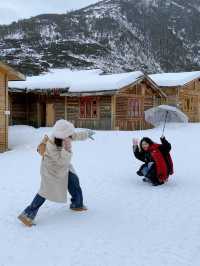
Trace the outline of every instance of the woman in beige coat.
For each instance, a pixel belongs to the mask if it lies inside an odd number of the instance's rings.
[[[54,202],[67,202],[67,189],[72,196],[70,208],[75,211],[83,211],[88,209],[83,205],[83,200],[82,191],[79,182],[78,176],[77,176],[71,163],[72,151],[71,142],[79,140],[86,140],[87,138],[91,138],[94,133],[92,130],[87,130],[80,132],[75,133],[75,129],[73,125],[69,122],[65,120],[58,120],[53,128],[53,132],[51,137],[45,144],[45,149],[42,160],[41,165],[41,184],[39,192],[36,195],[32,202],[22,213],[18,218],[27,226],[33,226],[33,221],[36,216],[39,209],[45,201],[47,199]]]

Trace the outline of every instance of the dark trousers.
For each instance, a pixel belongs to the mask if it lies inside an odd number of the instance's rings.
[[[164,182],[160,182],[157,177],[156,167],[155,163],[150,162],[150,163],[143,164],[140,169],[137,173],[141,176],[145,176],[147,178],[152,182],[150,183],[157,185],[157,184],[161,184]]]
[[[69,172],[68,183],[68,190],[71,196],[71,203],[70,207],[73,208],[79,208],[83,207],[83,197],[82,190],[80,186],[79,179],[77,175],[71,172]]]
[[[28,217],[33,220],[36,216],[40,207],[42,206],[46,199],[41,196],[38,194],[37,193],[33,200],[31,204],[25,209],[23,213]]]
[[[151,166],[147,174],[146,173],[146,177],[153,183],[151,184],[160,184],[160,182],[158,178],[157,177],[156,167],[155,164]]]
[[[71,196],[71,203],[70,207],[73,208],[78,208],[83,207],[83,199],[82,190],[80,186],[79,179],[77,175],[71,172],[69,172],[68,181],[68,190]],[[41,196],[38,194],[36,194],[31,204],[25,209],[23,213],[33,220],[36,216],[40,207],[43,205],[46,199]]]

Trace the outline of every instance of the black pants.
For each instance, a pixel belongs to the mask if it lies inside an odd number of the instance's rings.
[[[81,190],[79,179],[77,175],[71,172],[69,172],[68,183],[68,190],[71,196],[71,203],[70,207],[73,208],[79,208],[83,207],[83,199],[82,188]]]
[[[151,163],[149,164],[143,164],[138,172],[139,175],[144,176],[150,180],[152,184],[156,185],[163,184],[163,182],[160,182],[158,178],[157,177],[156,167],[155,163]]]
[[[69,172],[68,181],[68,189],[71,196],[71,203],[70,207],[73,208],[79,208],[83,207],[83,200],[82,189],[81,189],[78,176],[71,172]],[[25,209],[23,213],[33,220],[36,216],[40,207],[43,205],[46,199],[41,196],[38,194],[36,194],[31,204]]]

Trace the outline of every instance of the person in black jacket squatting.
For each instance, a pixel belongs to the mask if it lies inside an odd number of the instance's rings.
[[[162,136],[161,139],[161,144],[157,144],[153,142],[150,138],[144,137],[139,143],[138,139],[133,139],[133,151],[136,158],[144,163],[136,173],[140,176],[144,176],[143,181],[145,182],[149,182],[153,185],[156,186],[162,185],[168,181],[169,176],[173,174],[173,163],[172,159],[170,155],[171,148],[171,144],[168,142],[164,136]]]

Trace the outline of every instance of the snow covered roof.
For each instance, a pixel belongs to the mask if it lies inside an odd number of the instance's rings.
[[[45,89],[52,89],[59,88],[63,89],[65,88],[69,88],[69,82],[66,82],[61,72],[59,71],[53,71],[46,73],[36,76],[27,77],[26,81],[16,82],[12,82],[14,81],[8,83],[9,88],[25,90],[24,89],[30,90]]]
[[[70,92],[87,92],[102,91],[106,91],[119,90],[119,89],[134,83],[141,78],[145,76],[143,73],[139,71],[134,71],[136,72],[131,72],[118,74],[98,75],[93,75],[85,78],[81,80],[82,79],[76,79],[72,81],[71,80],[71,85],[69,91]]]
[[[13,82],[9,82],[9,88],[13,89],[26,90],[24,89],[31,90],[36,90],[57,89],[69,89],[72,80],[74,79],[78,79],[78,78],[82,79],[91,75],[96,75],[102,73],[102,71],[100,70],[88,70],[76,71],[72,71],[69,69],[51,69],[51,71],[40,75],[36,76],[27,77],[27,81]]]
[[[25,90],[23,89],[32,90],[59,89],[68,89],[69,92],[75,93],[84,92],[107,91],[117,90],[123,87],[134,83],[145,75],[140,71],[117,74],[102,75],[103,71],[99,69],[87,70],[73,71],[69,69],[51,69],[51,71],[37,76],[28,77],[26,81],[16,82],[9,82],[9,88],[14,89]]]
[[[182,86],[198,78],[200,78],[200,71],[195,71],[193,72],[188,72],[172,73],[168,73],[154,74],[148,76],[160,87],[173,87]]]

